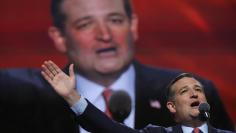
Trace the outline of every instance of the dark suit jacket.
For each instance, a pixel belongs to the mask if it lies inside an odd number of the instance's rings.
[[[74,116],[66,102],[59,96],[54,91],[51,87],[43,78],[40,73],[40,70],[30,69],[9,69],[7,70],[0,70],[0,122],[4,123],[0,128],[0,132],[4,129],[14,132],[38,132],[62,133],[77,132],[78,130],[77,122],[75,121]],[[135,128],[139,129],[144,127],[149,124],[152,124],[164,126],[170,126],[175,123],[173,121],[165,106],[165,91],[166,85],[180,72],[178,71],[147,67],[136,62],[134,64],[136,75],[135,83],[136,91],[136,103],[135,124]],[[231,130],[233,130],[233,125],[214,87],[210,81],[202,80],[202,82],[206,89],[207,100],[211,106],[211,114],[212,118],[210,121],[214,127]],[[161,109],[154,108],[159,106],[150,107],[150,101],[154,101],[155,105],[161,104]],[[64,71],[68,72],[68,66]]]
[[[96,133],[183,133],[182,129],[180,124],[178,125],[166,128],[161,126],[148,125],[148,126],[140,130],[135,130],[114,121],[113,121],[110,119],[103,113],[90,103],[88,101],[88,105],[84,113],[80,116],[78,116],[78,120],[84,128],[91,132]],[[208,133],[233,133],[233,132],[214,128],[208,124]]]

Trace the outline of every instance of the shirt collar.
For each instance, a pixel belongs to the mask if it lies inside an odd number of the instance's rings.
[[[189,127],[182,125],[181,128],[182,126],[183,133],[192,133],[192,132],[194,128],[190,127]],[[208,133],[208,125],[205,123],[203,124],[199,127],[198,128],[204,133]]]
[[[91,102],[93,102],[97,100],[97,99],[102,93],[105,88],[105,87],[101,85],[87,79],[81,75],[77,74],[76,75],[77,91],[79,91],[81,95],[85,97]],[[134,94],[135,82],[135,72],[134,67],[135,66],[131,65],[130,66],[110,87],[110,89],[115,90],[123,90],[127,92],[131,97],[131,99],[134,99],[135,93]],[[134,106],[134,103],[131,104]],[[135,101],[133,100],[132,100],[133,102]]]

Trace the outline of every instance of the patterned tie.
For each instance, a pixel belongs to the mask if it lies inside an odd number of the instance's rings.
[[[108,88],[105,88],[105,89],[102,94],[104,98],[105,102],[106,109],[105,110],[105,114],[110,118],[112,118],[112,116],[108,106],[110,105],[108,105],[109,103],[110,97],[112,93],[112,90]]]
[[[204,133],[198,128],[193,128],[195,129],[191,132],[194,133]]]

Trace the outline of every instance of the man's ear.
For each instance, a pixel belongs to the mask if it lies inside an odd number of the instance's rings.
[[[133,35],[134,40],[136,41],[138,38],[138,18],[136,14],[133,14],[131,20],[131,31]]]
[[[65,39],[63,35],[59,29],[57,27],[51,26],[48,31],[49,37],[53,40],[54,44],[58,51],[61,51],[59,52],[65,53],[67,51],[65,41]]]
[[[172,114],[176,113],[176,109],[175,105],[172,101],[168,101],[166,105],[169,110]]]

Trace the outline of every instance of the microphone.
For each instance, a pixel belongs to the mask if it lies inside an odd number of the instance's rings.
[[[111,96],[109,100],[108,107],[111,113],[113,119],[118,122],[123,123],[124,123],[124,121],[129,115],[131,111],[131,99],[127,92],[120,90],[118,91],[114,91]]]
[[[199,116],[202,121],[207,121],[210,117],[210,112],[209,114],[210,109],[210,105],[207,103],[200,103],[199,108],[198,108],[200,113]]]

